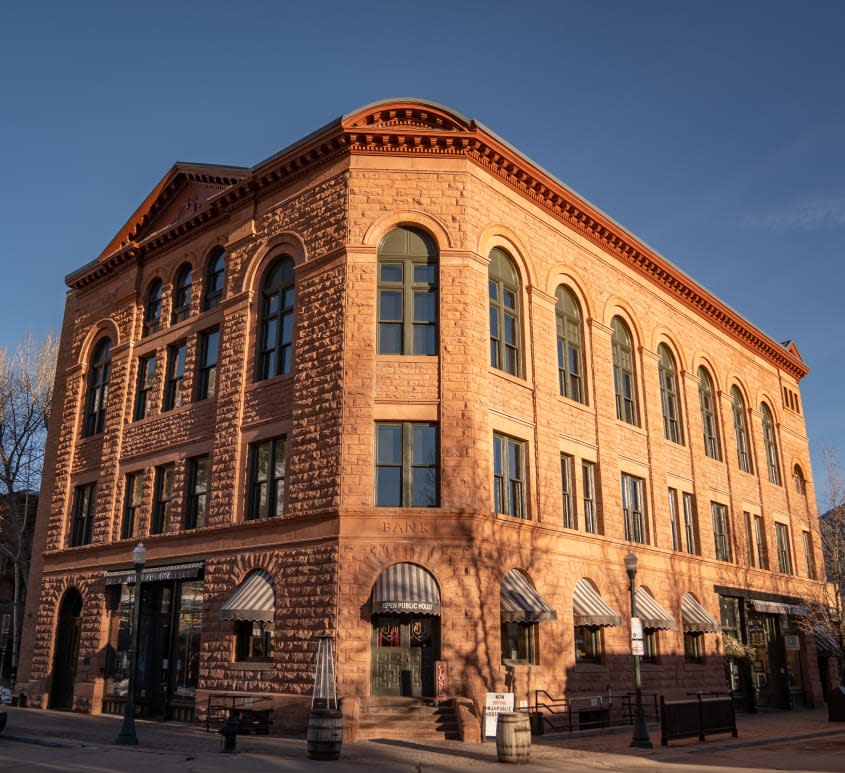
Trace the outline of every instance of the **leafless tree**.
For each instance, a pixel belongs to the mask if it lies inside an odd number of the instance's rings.
[[[827,580],[832,588],[832,605],[834,610],[830,622],[841,647],[843,643],[842,625],[843,621],[843,606],[845,600],[845,478],[835,452],[826,448],[822,456],[828,484],[828,492],[825,510],[820,517],[820,535],[824,557]]]
[[[43,465],[46,432],[53,387],[57,350],[57,339],[51,333],[41,340],[29,333],[12,352],[0,346],[0,569],[10,569],[13,579],[13,595],[11,629],[7,640],[11,646],[11,677],[17,670],[21,615],[26,590],[37,499]]]

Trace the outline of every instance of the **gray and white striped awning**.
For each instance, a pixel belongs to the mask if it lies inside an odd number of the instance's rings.
[[[824,656],[838,655],[840,649],[839,644],[833,634],[827,627],[818,624],[813,627],[813,635],[815,640],[816,650],[817,654]]]
[[[416,614],[441,615],[441,596],[434,577],[423,567],[408,563],[398,563],[387,568],[381,573],[373,587],[371,609],[372,614]]]
[[[674,630],[677,626],[676,621],[669,612],[662,607],[651,595],[645,588],[638,586],[635,591],[637,614],[642,623],[643,628],[649,629],[670,630]]]
[[[805,617],[809,615],[810,611],[808,607],[797,604],[789,604],[756,599],[752,599],[751,604],[756,611],[770,614],[789,615],[797,617]]]
[[[619,626],[621,622],[619,614],[603,600],[599,593],[595,590],[588,580],[583,578],[578,581],[573,592],[573,613],[575,625],[588,626]]]
[[[200,576],[204,566],[204,561],[170,565],[149,567],[145,567],[142,572],[142,583],[169,581],[179,579],[194,579]],[[113,570],[106,573],[105,585],[135,584],[136,574],[134,569]]]
[[[271,577],[265,570],[259,570],[249,575],[242,583],[220,610],[220,617],[224,620],[235,620],[273,622],[274,617],[274,592]]]
[[[683,624],[683,631],[691,633],[716,632],[721,632],[721,625],[690,593],[686,593],[683,597],[681,603],[681,613]]]
[[[543,599],[521,571],[512,568],[504,577],[501,585],[500,596],[501,622],[517,622],[534,623],[542,621],[557,619],[556,610]]]

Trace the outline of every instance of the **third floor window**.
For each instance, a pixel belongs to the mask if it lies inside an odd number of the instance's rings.
[[[521,361],[520,348],[521,340],[519,299],[520,291],[519,280],[515,265],[509,255],[500,248],[495,248],[491,251],[488,272],[489,308],[490,362],[493,367],[516,376],[521,376]]]
[[[290,372],[292,367],[295,289],[294,262],[289,256],[282,256],[274,261],[266,271],[261,284],[258,366],[257,379],[262,380]]]

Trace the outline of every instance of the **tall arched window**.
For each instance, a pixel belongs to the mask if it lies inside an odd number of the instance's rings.
[[[739,389],[735,385],[731,390],[732,406],[733,418],[736,440],[738,463],[740,469],[749,473],[753,472],[752,460],[751,459],[747,429],[745,404]]]
[[[110,338],[103,338],[97,345],[94,351],[88,375],[88,384],[85,413],[83,428],[83,436],[87,437],[103,431],[108,395],[108,387],[111,359],[110,351],[112,342]]]
[[[699,395],[702,425],[705,453],[709,457],[717,460],[721,460],[721,455],[715,404],[713,383],[707,370],[703,367],[699,367],[698,371],[699,385]]]
[[[383,239],[378,250],[378,349],[380,354],[436,355],[438,351],[437,248],[429,237],[416,229],[402,227],[391,230]]]
[[[281,256],[274,261],[266,271],[261,284],[261,304],[257,379],[261,380],[290,372],[292,364],[292,354],[295,290],[294,263],[290,256]]]
[[[516,376],[521,375],[519,300],[519,278],[513,261],[505,251],[495,247],[491,252],[488,273],[490,332],[490,348],[491,366]]]
[[[586,403],[582,375],[583,368],[581,315],[577,300],[569,289],[561,285],[556,289],[556,308],[557,350],[560,394],[575,401]]]
[[[612,347],[615,395],[616,399],[616,414],[618,419],[633,425],[638,425],[634,373],[632,338],[627,326],[619,317],[614,317],[611,324],[612,330]]]
[[[203,299],[203,309],[207,310],[218,306],[222,299],[223,295],[226,252],[222,247],[217,247],[211,253],[208,260]]]
[[[781,481],[775,434],[774,422],[770,409],[766,403],[761,403],[760,407],[764,446],[767,464],[768,478],[770,482],[776,485],[780,485]]]
[[[157,332],[160,328],[161,320],[162,298],[162,284],[161,280],[156,279],[151,284],[148,290],[146,298],[144,322],[144,335],[148,335]]]
[[[800,465],[795,464],[793,468],[793,480],[796,492],[803,496],[806,496],[806,480]]]
[[[178,271],[174,288],[172,315],[172,319],[174,323],[187,319],[190,314],[192,295],[192,268],[190,264],[184,264]]]
[[[661,394],[661,403],[664,426],[664,434],[666,439],[676,443],[682,443],[677,371],[674,358],[668,347],[661,343],[658,347],[659,361],[659,378]]]

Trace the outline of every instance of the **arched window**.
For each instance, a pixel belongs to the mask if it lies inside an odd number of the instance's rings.
[[[390,231],[381,242],[378,253],[378,350],[380,354],[436,355],[438,351],[437,248],[429,237],[416,229],[401,227]]]
[[[709,457],[717,460],[721,460],[721,454],[715,405],[713,383],[707,370],[703,367],[699,367],[698,371],[699,385],[699,396],[705,453]]]
[[[144,322],[144,335],[148,335],[156,332],[160,329],[162,302],[162,281],[157,279],[153,281],[148,290],[146,300]]]
[[[771,483],[779,486],[781,482],[773,417],[767,403],[761,403],[760,407],[764,446],[767,464],[768,478]]]
[[[88,376],[88,387],[86,399],[86,406],[83,430],[83,436],[87,437],[103,431],[108,394],[108,385],[111,360],[110,352],[112,341],[108,338],[103,338],[95,348]]]
[[[800,465],[796,464],[793,469],[793,480],[796,492],[803,496],[806,496],[806,480]]]
[[[616,414],[618,419],[633,425],[638,425],[634,373],[632,337],[626,325],[619,317],[614,317],[611,324],[612,330],[612,347],[615,395],[616,399]]]
[[[557,350],[560,394],[581,403],[586,403],[582,376],[583,368],[581,313],[577,302],[572,292],[561,284],[556,291],[556,308]]]
[[[683,442],[681,428],[677,372],[674,358],[668,347],[661,343],[658,347],[659,361],[659,378],[661,394],[661,403],[664,426],[664,434],[666,439],[679,444]]]
[[[192,295],[192,268],[188,263],[179,268],[174,289],[172,316],[172,321],[175,323],[187,319],[190,314]]]
[[[491,366],[516,376],[521,376],[519,301],[519,278],[513,261],[505,251],[495,247],[491,252],[488,273],[490,332],[490,348]]]
[[[226,251],[221,247],[217,247],[210,255],[208,260],[204,291],[203,304],[204,310],[215,308],[220,304],[223,296],[225,263],[226,259]]]
[[[732,406],[733,418],[736,440],[738,463],[740,469],[749,473],[753,472],[753,468],[750,454],[746,420],[746,411],[744,401],[738,387],[734,386],[731,390]]]
[[[294,263],[290,256],[281,256],[274,261],[266,271],[261,284],[261,304],[257,379],[261,380],[290,372],[292,364],[292,354],[295,291]]]

